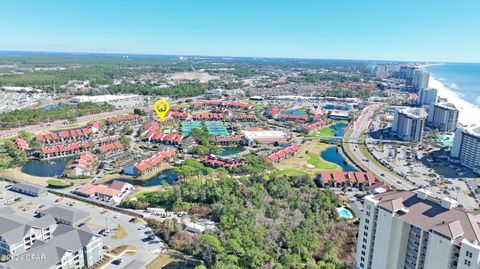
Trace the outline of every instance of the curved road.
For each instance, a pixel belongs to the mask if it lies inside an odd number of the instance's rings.
[[[400,189],[408,189],[406,190],[417,188],[403,178],[397,175],[392,171],[378,163],[370,160],[369,162],[361,161],[365,159],[368,160],[370,159],[366,156],[358,149],[356,144],[352,143],[344,143],[345,148],[347,149],[347,153],[352,157],[357,164],[365,169],[374,173],[376,177],[381,179],[391,186]],[[344,141],[347,142],[351,139],[355,141],[359,139],[363,133],[367,130],[373,118],[374,112],[380,108],[380,104],[373,104],[363,109],[360,115],[351,128],[352,128],[352,132],[349,136],[344,138]],[[386,170],[390,172],[384,171]]]

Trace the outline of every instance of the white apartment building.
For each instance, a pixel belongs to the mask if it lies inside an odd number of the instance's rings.
[[[393,125],[392,130],[401,140],[410,141],[420,141],[423,135],[424,128],[427,115],[426,111],[420,108],[403,108],[395,111]]]
[[[475,173],[480,174],[480,125],[473,125],[463,128],[457,128],[455,132],[454,141],[450,156],[456,159],[463,165],[473,170]]]
[[[437,102],[438,90],[434,88],[420,88],[418,92],[418,97],[417,102],[420,106],[425,105],[430,105],[431,103],[435,103]]]
[[[480,218],[477,212],[456,208],[456,200],[445,198],[440,200],[433,198],[427,190],[407,191],[392,191],[379,194],[366,196],[361,217],[357,244],[355,269],[394,269],[398,268],[413,269],[469,269],[480,268]]]
[[[459,111],[453,103],[442,102],[440,103],[432,103],[429,110],[427,122],[433,127],[439,129],[440,131],[451,132],[455,131],[458,123]]]
[[[413,85],[418,89],[428,88],[429,79],[430,75],[429,73],[421,70],[415,70],[414,73],[413,81]]]

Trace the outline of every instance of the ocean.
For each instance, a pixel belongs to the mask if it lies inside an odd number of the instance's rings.
[[[433,65],[425,67],[426,70],[446,87],[453,91],[462,99],[476,106],[480,106],[480,64],[451,63],[446,64]]]

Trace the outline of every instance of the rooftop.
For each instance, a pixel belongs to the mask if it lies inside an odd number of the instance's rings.
[[[453,240],[458,244],[464,239],[473,242],[480,242],[480,218],[477,212],[470,211],[454,207],[449,208],[444,204],[454,204],[454,200],[448,199],[439,200],[429,196],[420,190],[415,191],[392,191],[374,195],[373,199],[377,201],[379,206],[391,212],[396,212],[402,208],[402,214],[397,215],[398,218],[410,224],[427,231],[431,230],[439,233]]]

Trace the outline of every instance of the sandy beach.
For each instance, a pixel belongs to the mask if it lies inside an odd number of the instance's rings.
[[[459,116],[459,122],[465,125],[478,124],[480,123],[480,121],[477,116],[480,115],[480,107],[470,103],[461,98],[461,96],[456,92],[452,90],[447,87],[439,80],[431,75],[430,76],[429,83],[429,87],[438,89],[438,95],[442,98],[446,98],[450,102],[455,104],[460,111]]]

